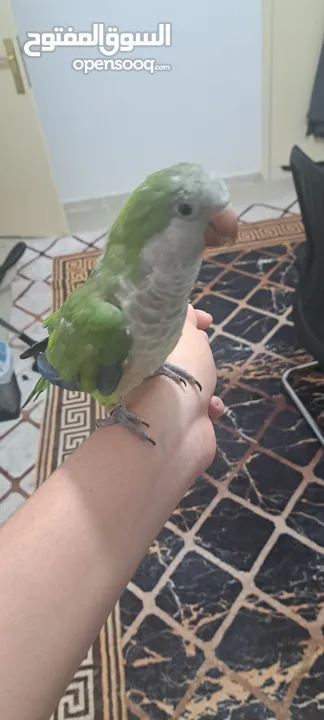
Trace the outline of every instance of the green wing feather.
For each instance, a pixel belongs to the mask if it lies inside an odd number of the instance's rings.
[[[101,404],[109,404],[109,398],[101,396],[96,387],[97,370],[100,365],[108,366],[125,360],[132,344],[131,336],[122,311],[113,297],[120,278],[137,272],[141,251],[149,239],[166,228],[170,221],[174,202],[174,193],[169,170],[162,170],[149,176],[131,195],[109,232],[109,238],[100,265],[95,268],[86,282],[72,293],[58,310],[49,316],[43,324],[48,330],[49,340],[46,352],[47,360],[59,373],[63,380],[68,382],[77,377],[80,382],[82,391],[92,393]],[[49,383],[39,381],[27,401],[39,395]],[[178,173],[186,171],[186,164],[179,164],[176,169]]]
[[[45,391],[49,386],[49,382],[42,377],[40,377],[35,386],[29,395],[27,399],[23,405],[21,409],[24,409],[31,401],[32,400],[36,401],[41,393]]]
[[[126,358],[131,345],[131,338],[126,323],[124,314],[118,306],[105,299],[94,282],[80,287],[69,296],[61,308],[43,323],[49,332],[49,341],[46,355],[49,362],[60,374],[64,381],[70,381],[76,377],[80,378],[81,388],[83,392],[92,392],[96,390],[96,378],[99,365],[111,365]]]
[[[103,283],[102,272],[98,272],[90,276],[87,281],[70,295],[59,309],[50,315],[43,323],[48,332],[49,339],[46,354],[48,362],[56,369],[63,380],[69,382],[76,378],[79,380],[81,391],[93,394],[101,404],[109,404],[109,398],[100,395],[96,386],[99,366],[112,366],[117,363],[123,363],[127,357],[133,341],[123,313],[118,305],[112,292],[107,291],[107,276]],[[47,381],[41,378],[35,387],[28,400],[39,395],[48,385]]]

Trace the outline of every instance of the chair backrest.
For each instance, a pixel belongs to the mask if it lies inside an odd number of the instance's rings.
[[[305,253],[299,271],[299,277],[296,290],[295,302],[303,316],[303,321],[316,337],[324,341],[324,171],[322,167],[313,161],[298,147],[294,146],[291,153],[290,163],[306,235]]]

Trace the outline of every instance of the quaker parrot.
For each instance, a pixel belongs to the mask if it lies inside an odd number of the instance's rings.
[[[41,377],[24,405],[35,399],[51,384],[64,389],[90,393],[107,412],[107,418],[97,420],[96,426],[118,423],[141,438],[155,444],[142,427],[149,424],[128,411],[124,401],[125,396],[145,379],[154,375],[164,375],[179,383],[196,385],[201,389],[200,383],[183,368],[173,366],[165,361],[180,339],[186,317],[190,292],[199,272],[204,248],[232,244],[236,241],[238,224],[226,184],[197,164],[180,163],[150,175],[131,195],[108,233],[105,249],[96,266],[82,286],[77,287],[57,311],[53,312],[43,323],[49,336],[23,353],[20,358],[35,357]]]

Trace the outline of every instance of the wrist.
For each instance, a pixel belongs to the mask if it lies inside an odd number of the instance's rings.
[[[150,456],[153,449],[153,456],[159,457],[160,469],[174,472],[173,468],[177,466],[177,476],[175,480],[181,482],[180,474],[183,476],[183,482],[189,486],[199,474],[205,471],[215,457],[215,435],[214,428],[208,414],[208,408],[198,389],[190,385],[186,387],[162,376],[157,376],[147,380],[126,399],[128,409],[149,424],[149,428],[144,427],[144,431],[157,443],[154,449],[150,443],[144,443],[148,448]]]
[[[152,436],[157,443],[160,436],[164,444],[181,445],[182,439],[187,437],[189,431],[200,418],[202,411],[200,394],[196,388],[178,383],[164,376],[155,376],[146,380],[125,398],[125,403],[128,409],[149,424],[148,434]]]

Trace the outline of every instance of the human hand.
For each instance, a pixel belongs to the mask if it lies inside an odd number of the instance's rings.
[[[191,372],[196,379],[201,382],[204,391],[208,394],[211,389],[214,393],[217,377],[216,370],[209,344],[207,335],[205,332],[210,326],[213,320],[212,315],[201,310],[193,308],[189,303],[187,317],[182,336],[179,341],[178,345],[168,359],[172,363],[186,369]],[[218,422],[224,411],[224,404],[220,398],[212,394],[209,401],[208,412],[209,416],[213,423]],[[208,349],[204,358],[204,368],[207,372],[207,385],[205,381],[206,376],[203,372],[203,368],[199,364],[202,359],[202,355],[199,351],[200,341],[208,345]],[[194,367],[195,361],[197,362],[197,368],[196,373]],[[196,352],[192,355],[193,347]],[[195,345],[198,341],[198,347]]]
[[[170,446],[173,461],[182,466],[187,465],[187,482],[183,477],[183,482],[187,484],[207,469],[214,458],[216,450],[216,440],[213,425],[224,413],[224,406],[220,398],[214,397],[216,382],[216,368],[205,330],[211,325],[212,317],[207,313],[195,309],[189,304],[187,316],[182,335],[176,347],[166,360],[190,372],[202,386],[202,392],[196,387],[184,386],[159,376],[148,379],[125,399],[128,408],[138,416],[148,421],[150,426],[149,433],[154,439],[159,447],[165,445],[170,459]]]

